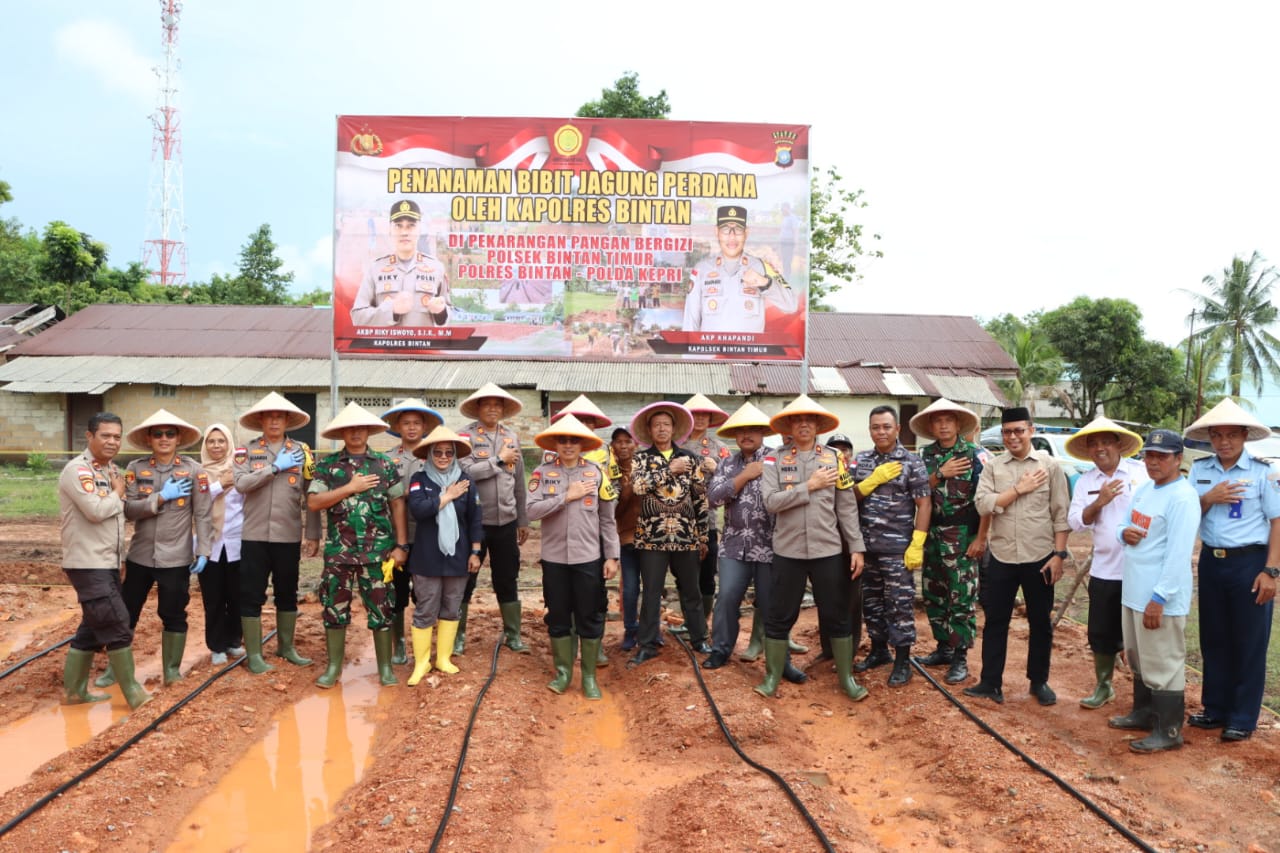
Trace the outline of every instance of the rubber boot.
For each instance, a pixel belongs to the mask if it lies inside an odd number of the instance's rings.
[[[764,617],[759,609],[753,609],[753,616],[751,634],[747,647],[739,657],[742,662],[753,662],[759,658],[763,647],[764,637]]]
[[[1096,679],[1097,683],[1094,692],[1089,696],[1079,700],[1079,704],[1086,709],[1096,709],[1113,701],[1115,697],[1112,681],[1116,659],[1116,654],[1100,654],[1094,653],[1094,658]]]
[[[887,681],[888,685],[892,687],[904,686],[911,681],[912,673],[910,656],[911,646],[900,646],[895,649],[895,657],[893,669]]]
[[[340,678],[343,668],[345,653],[346,627],[326,629],[326,639],[327,665],[325,671],[317,678],[316,683],[319,687],[327,689],[336,685]],[[248,641],[248,636],[246,632],[246,648]]]
[[[170,632],[162,632],[162,656],[163,684],[167,686],[183,679],[180,667],[184,652],[187,637],[186,633]]]
[[[806,654],[809,650],[808,646],[798,642],[789,636],[788,639],[788,643],[789,651],[796,654]]]
[[[754,688],[755,692],[766,697],[773,697],[786,666],[788,655],[786,640],[777,640],[767,637],[764,641],[765,666],[766,670],[765,680]]]
[[[292,664],[299,666],[308,666],[312,664],[312,660],[301,656],[296,650],[294,643],[298,611],[278,611],[276,620],[277,630],[277,654]]]
[[[397,610],[392,613],[391,628],[393,640],[393,647],[391,663],[395,665],[402,665],[408,663],[405,633],[405,611]]]
[[[1134,683],[1133,688],[1134,699],[1133,708],[1128,715],[1121,717],[1113,717],[1108,721],[1108,725],[1113,728],[1128,730],[1151,730],[1156,723],[1152,691],[1142,680],[1140,672],[1136,668],[1133,672]]]
[[[520,635],[521,621],[521,602],[517,601],[501,603],[499,606],[504,627],[504,644],[513,651],[524,654],[530,653],[530,649],[523,642]]]
[[[94,686],[101,688],[105,688],[114,685],[116,681],[113,671],[109,663],[107,667],[94,681]]]
[[[70,705],[103,701],[111,697],[106,694],[93,694],[88,691],[88,679],[94,656],[94,652],[79,650],[73,648],[68,650],[64,668],[64,696],[62,704]]]
[[[415,661],[414,669],[407,683],[410,686],[416,686],[431,669],[431,655],[434,626],[423,629],[412,627],[412,638]]]
[[[398,680],[393,670],[391,661],[393,641],[391,628],[372,630],[377,667],[381,686],[394,686],[398,684]]]
[[[262,625],[260,617],[241,617],[241,623],[247,659],[246,665],[252,674],[260,674],[270,671],[274,668],[265,661],[262,651]]]
[[[455,646],[456,636],[459,624],[457,621],[437,620],[437,652],[435,664],[436,669],[446,674],[455,674],[460,671],[450,660],[451,651]]]
[[[966,680],[970,674],[967,664],[967,647],[957,646],[953,651],[951,664],[944,678],[945,682],[949,684],[958,684]]]
[[[889,652],[887,642],[873,640],[867,657],[853,665],[853,671],[860,673],[894,662],[894,656]]]
[[[1152,692],[1154,712],[1156,720],[1151,734],[1140,740],[1131,741],[1129,746],[1132,751],[1143,753],[1149,753],[1180,748],[1183,744],[1182,730],[1185,713],[1184,695],[1183,691],[1162,691]]]
[[[107,652],[114,673],[123,694],[131,709],[135,710],[150,701],[152,697],[135,678],[134,660],[131,646]]]
[[[571,683],[574,654],[573,646],[574,637],[571,635],[563,637],[551,637],[550,640],[556,677],[547,684],[547,688],[557,694],[563,694]]]
[[[462,655],[465,651],[466,631],[469,605],[469,601],[464,601],[460,608],[460,616],[457,625],[457,630],[456,637],[454,641],[453,650],[453,655]]]
[[[598,663],[598,657],[601,646],[601,639],[580,639],[582,688],[584,696],[589,700],[598,700],[602,698],[596,677],[596,671]]]
[[[832,637],[831,642],[837,675],[838,683],[848,697],[856,702],[865,699],[869,694],[868,690],[857,683],[851,673],[854,650],[852,636]]]

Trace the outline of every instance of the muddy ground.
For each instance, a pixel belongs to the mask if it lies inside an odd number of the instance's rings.
[[[526,638],[534,654],[499,653],[496,674],[478,713],[453,813],[440,849],[454,851],[699,850],[821,850],[821,844],[777,785],[738,759],[716,724],[688,658],[670,639],[661,658],[631,671],[622,666],[621,622],[608,622],[605,647],[615,662],[601,673],[604,701],[586,702],[575,687],[562,697],[544,689],[552,670],[532,561],[523,572]],[[749,689],[762,678],[762,663],[736,663],[703,675],[730,732],[750,758],[775,770],[790,784],[836,850],[922,849],[1075,851],[1131,849],[1129,841],[966,719],[919,674],[902,689],[888,689],[884,669],[869,674],[870,699],[855,705],[837,693],[829,664],[814,665],[807,685],[783,685],[774,701],[762,699]],[[1084,711],[1074,701],[1090,691],[1094,675],[1082,627],[1063,621],[1055,637],[1052,683],[1061,701],[1042,709],[1024,691],[1025,623],[1014,620],[1004,706],[975,701],[972,709],[1030,757],[1050,769],[1155,848],[1163,850],[1280,850],[1280,730],[1268,714],[1252,741],[1225,746],[1214,733],[1188,729],[1182,750],[1144,758],[1128,751],[1126,734],[1106,728],[1105,717],[1128,709],[1130,675],[1116,676],[1121,700],[1099,712]],[[323,694],[313,684],[324,657],[323,632],[315,600],[308,600],[299,623],[299,646],[318,663],[301,669],[277,660],[275,671],[255,678],[239,667],[218,681],[137,746],[0,838],[0,851],[161,850],[201,828],[193,811],[246,756],[263,745],[279,714]],[[373,733],[363,778],[341,796],[330,819],[321,817],[308,845],[315,850],[427,850],[439,823],[472,706],[486,679],[501,620],[483,577],[460,674],[404,687],[410,668],[397,667],[402,685],[369,691],[377,700],[357,713]],[[0,670],[70,635],[79,613],[59,571],[56,529],[51,523],[0,524],[0,660]],[[152,722],[213,671],[204,647],[198,591],[194,583],[185,682],[165,688],[158,681],[160,627],[151,604],[137,629],[138,661],[157,700],[129,715],[113,689],[115,721],[79,748],[54,754],[0,795],[0,824]],[[0,736],[59,702],[64,654],[60,649],[0,681]],[[279,822],[317,807],[304,793],[307,773],[333,774],[332,765],[294,767],[282,747],[271,763]],[[368,681],[372,649],[364,628],[352,628],[347,679]],[[816,615],[805,609],[794,636],[817,650]],[[919,654],[932,649],[921,612]],[[1188,686],[1188,708],[1197,709],[1198,686]],[[1072,540],[1078,554],[1087,554],[1087,539]],[[234,849],[264,849],[252,840]],[[298,738],[323,737],[304,727]]]

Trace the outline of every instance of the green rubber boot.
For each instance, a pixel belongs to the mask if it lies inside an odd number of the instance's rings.
[[[68,650],[64,671],[64,696],[62,704],[70,705],[103,701],[111,697],[106,694],[93,694],[88,691],[88,679],[94,656],[94,652],[79,650],[73,648]]]
[[[278,611],[276,620],[278,645],[277,650],[278,656],[297,666],[310,666],[313,661],[309,658],[301,656],[296,650],[294,643],[298,611]]]
[[[110,687],[116,683],[115,676],[109,662],[107,667],[94,681],[94,686],[101,688]]]
[[[774,697],[787,662],[788,645],[786,640],[778,640],[768,638],[764,639],[764,650],[766,665],[766,676],[764,681],[753,690],[764,697]]]
[[[392,615],[391,628],[393,639],[393,648],[391,660],[392,664],[397,665],[407,664],[408,660],[405,633],[405,612],[401,610],[395,610]]]
[[[1113,654],[1095,654],[1094,658],[1096,679],[1097,683],[1093,694],[1078,701],[1083,708],[1094,710],[1115,700],[1115,693],[1112,684],[1112,680],[1117,656]]]
[[[751,633],[748,645],[739,658],[742,662],[753,662],[759,658],[762,650],[764,639],[764,616],[758,608],[753,608],[753,616]]]
[[[521,619],[521,602],[517,600],[512,602],[506,602],[499,605],[504,627],[504,644],[513,651],[524,654],[530,653],[530,649],[523,642],[520,635]]]
[[[131,646],[108,652],[108,657],[122,692],[131,709],[135,710],[150,701],[152,697],[137,681],[135,677],[134,660]]]
[[[865,699],[869,694],[868,690],[858,684],[851,674],[853,655],[853,645],[852,636],[830,638],[839,684],[848,697],[856,702]]]
[[[596,677],[597,658],[601,645],[601,639],[584,639],[580,639],[582,688],[584,696],[589,700],[598,700],[602,698]]]
[[[316,679],[316,684],[322,688],[332,688],[338,681],[342,672],[345,653],[346,628],[326,628],[327,665],[325,671]],[[248,637],[246,632],[246,647]]]
[[[459,618],[457,622],[457,631],[453,641],[453,655],[462,655],[465,651],[467,621],[468,617],[469,601],[464,601],[461,605]]]
[[[274,668],[264,660],[262,649],[262,623],[260,617],[242,617],[241,621],[244,644],[246,651],[246,664],[250,672],[254,674],[260,674],[270,671]]]
[[[162,654],[163,684],[167,686],[183,679],[180,667],[184,652],[187,636],[185,632],[162,632]]]
[[[1108,722],[1109,727],[1126,730],[1142,730],[1151,731],[1158,723],[1153,697],[1153,692],[1142,679],[1140,670],[1133,667],[1135,662],[1131,658],[1130,662],[1133,679],[1133,708],[1129,714],[1111,718]]]
[[[391,628],[372,631],[378,671],[381,685],[386,686],[393,686],[399,683],[392,667],[392,654],[393,638]]]
[[[557,694],[563,694],[571,683],[574,654],[574,636],[550,637],[554,668],[557,676],[547,684],[547,688]]]

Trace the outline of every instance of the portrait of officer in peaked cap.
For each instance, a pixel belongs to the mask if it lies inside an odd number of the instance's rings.
[[[373,259],[364,274],[350,311],[351,322],[356,326],[390,326],[423,327],[447,325],[452,309],[449,281],[443,264],[436,258],[420,250],[419,241],[422,215],[420,206],[411,199],[399,199],[392,204],[390,210],[391,236],[394,252]]]

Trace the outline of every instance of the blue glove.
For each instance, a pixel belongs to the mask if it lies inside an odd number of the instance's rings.
[[[273,464],[273,471],[278,472],[301,466],[305,460],[305,455],[301,449],[296,449],[289,452],[282,451],[276,458]]]
[[[188,496],[191,492],[192,484],[189,478],[180,479],[170,479],[163,486],[159,494],[162,499],[168,501]]]
[[[197,575],[201,573],[205,568],[209,558],[205,556],[198,556],[195,561],[190,567],[190,573]]]

